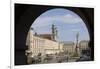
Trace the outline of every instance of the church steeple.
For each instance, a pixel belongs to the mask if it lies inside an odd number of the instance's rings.
[[[52,40],[56,41],[56,39],[58,32],[57,28],[53,23],[52,26]]]

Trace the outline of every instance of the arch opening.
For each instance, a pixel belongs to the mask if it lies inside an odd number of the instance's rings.
[[[33,56],[38,56],[40,53],[42,57],[43,56],[50,54],[48,55],[54,54],[52,55],[56,54],[60,54],[63,53],[63,54],[67,53],[67,55],[74,56],[80,57],[80,56],[84,55],[84,54],[84,50],[86,52],[85,55],[88,55],[89,57],[88,57],[89,59],[87,60],[90,60],[90,53],[86,51],[89,51],[89,47],[88,46],[90,39],[90,35],[84,21],[83,20],[79,15],[74,12],[67,9],[59,8],[55,8],[53,9],[47,10],[47,11],[43,13],[37,18],[36,19],[31,26],[29,30],[26,42],[27,47],[28,45],[28,51],[27,49],[28,58],[29,56],[33,58],[35,57]],[[44,58],[40,61],[43,63],[46,63],[43,60]],[[28,63],[31,63],[29,57]]]

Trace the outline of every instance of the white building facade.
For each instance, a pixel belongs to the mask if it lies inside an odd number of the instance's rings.
[[[37,54],[41,53],[41,55],[49,54],[53,54],[58,53],[63,51],[63,44],[62,44],[58,42],[47,39],[43,38],[33,35],[32,31],[30,30],[28,34],[26,42],[26,46],[28,46],[28,50],[26,50],[26,55],[28,55],[28,52],[30,54],[29,57],[33,57],[39,55]]]

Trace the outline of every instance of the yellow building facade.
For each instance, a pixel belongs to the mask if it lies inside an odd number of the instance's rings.
[[[63,50],[66,52],[70,53],[74,53],[75,51],[75,46],[74,42],[65,42],[63,46]]]
[[[90,41],[84,40],[82,41],[80,41],[79,45],[80,51],[89,49],[89,44],[88,46],[89,42]]]

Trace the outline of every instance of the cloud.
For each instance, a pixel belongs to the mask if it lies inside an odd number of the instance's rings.
[[[62,23],[66,23],[73,24],[77,23],[82,22],[82,19],[80,17],[72,15],[73,14],[65,14],[67,15],[63,15],[49,16],[44,16],[46,17],[41,16],[36,19],[33,24],[33,27],[44,27],[52,24],[53,22],[54,20],[54,22],[58,21]]]
[[[64,15],[60,17],[61,16],[55,18],[59,21],[62,21],[64,23],[68,23],[73,24],[77,23],[82,22],[81,18],[77,17],[79,16],[74,16],[71,14],[66,14],[68,15]]]
[[[70,29],[70,31],[75,32],[80,32],[80,29]]]

